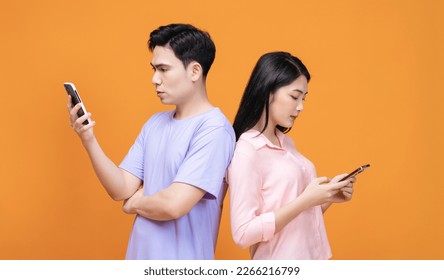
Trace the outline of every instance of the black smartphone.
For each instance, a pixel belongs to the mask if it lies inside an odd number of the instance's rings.
[[[73,106],[74,106],[79,103],[81,103],[81,107],[78,111],[77,113],[78,117],[81,117],[82,116],[87,112],[82,102],[75,86],[73,83],[66,82],[64,85],[66,91],[71,97],[72,102]],[[90,121],[86,120],[82,123],[85,125],[89,124],[89,122]]]
[[[355,176],[359,174],[369,167],[370,167],[370,164],[367,164],[363,165],[349,173],[350,174],[340,180],[339,182],[341,182],[348,179],[349,178]]]

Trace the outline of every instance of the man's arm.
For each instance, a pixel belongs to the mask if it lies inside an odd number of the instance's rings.
[[[177,219],[189,212],[200,200],[205,195],[206,191],[191,185],[183,183],[175,182],[170,185],[170,186],[163,190],[150,196],[143,196],[143,189],[139,189],[133,196],[125,201],[123,207],[123,212],[130,214],[137,214],[149,219],[161,221],[165,221]]]
[[[80,103],[73,107],[71,100],[71,96],[68,96],[68,110],[70,113],[71,126],[80,138],[87,152],[95,172],[101,183],[111,197],[115,200],[122,200],[131,197],[136,191],[138,187],[142,184],[142,180],[128,172],[116,166],[106,155],[101,148],[93,132],[94,121],[92,121],[87,125],[83,125],[83,123],[86,119],[90,118],[91,114],[87,113],[78,119],[77,112],[81,106]]]
[[[102,185],[110,196],[113,199],[117,201],[127,199],[135,193],[138,187],[142,185],[143,181],[130,173],[116,166],[106,155],[103,151],[95,138],[88,143],[84,143],[84,146],[87,152],[96,174]]]
[[[186,214],[208,193],[209,197],[216,198],[219,193],[234,146],[234,136],[230,135],[224,127],[219,127],[209,126],[196,135],[191,143],[186,156],[179,169],[172,183],[166,188],[156,193],[149,196],[144,196],[141,189],[123,204],[123,211],[130,214],[138,214],[144,217],[154,220],[170,220],[177,219]]]

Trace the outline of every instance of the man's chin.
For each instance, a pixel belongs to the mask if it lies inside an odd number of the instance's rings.
[[[170,100],[164,99],[160,99],[160,102],[164,105],[176,105],[175,103]]]

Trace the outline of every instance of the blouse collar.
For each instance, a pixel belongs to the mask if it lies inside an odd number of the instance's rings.
[[[265,146],[268,146],[269,148],[278,149],[285,149],[284,144],[284,140],[285,136],[281,131],[277,130],[276,133],[278,139],[280,143],[281,147],[278,146],[274,144],[264,135],[258,131],[253,129],[250,129],[242,134],[240,138],[241,139],[243,139],[252,144],[255,149],[258,150]]]

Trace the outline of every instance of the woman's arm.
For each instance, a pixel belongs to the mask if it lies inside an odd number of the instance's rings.
[[[263,213],[259,212],[263,200],[260,191],[262,185],[261,174],[256,165],[253,156],[250,154],[236,151],[228,171],[228,180],[230,187],[230,205],[231,227],[234,242],[240,247],[243,248],[250,246],[259,242],[268,241],[278,232],[302,212],[309,208],[326,203],[332,203],[337,201],[337,193],[349,183],[349,181],[328,183],[328,178],[324,177],[314,179],[306,188],[303,193],[293,200],[293,201],[274,211]]]
[[[348,184],[348,180],[341,182],[329,182],[328,177],[320,177],[313,180],[306,188],[303,193],[296,198],[296,199],[275,211],[276,231],[277,233],[302,212],[316,205],[325,205],[330,204],[336,201],[336,196],[344,186]]]
[[[263,202],[260,191],[262,185],[261,174],[257,169],[253,155],[254,151],[244,146],[240,149],[239,144],[228,169],[227,177],[229,185],[230,203],[230,214],[231,228],[233,239],[237,246],[244,248],[248,247],[259,242],[266,241],[272,238],[275,232],[275,218],[273,212],[261,213],[259,211]],[[246,149],[245,153],[240,151],[242,149]]]

